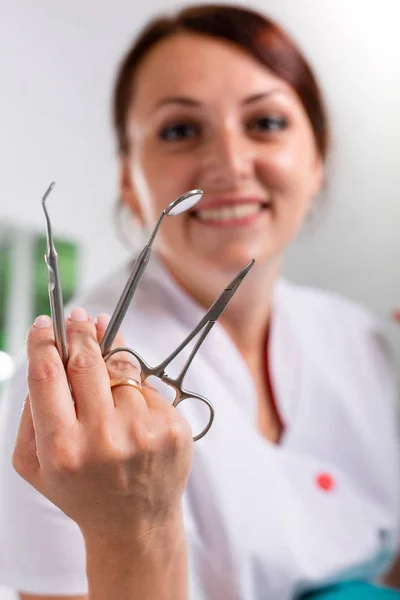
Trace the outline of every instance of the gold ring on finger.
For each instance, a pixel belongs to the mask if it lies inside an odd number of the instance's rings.
[[[119,378],[114,378],[110,379],[110,386],[111,388],[121,386],[128,386],[133,387],[139,390],[142,390],[142,386],[141,381],[138,380],[130,377],[123,377]]]

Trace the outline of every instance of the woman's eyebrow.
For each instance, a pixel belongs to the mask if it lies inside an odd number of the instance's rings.
[[[197,107],[198,108],[202,106],[202,102],[193,98],[185,96],[166,96],[168,97],[161,98],[156,104],[154,108],[156,110],[166,105],[173,104],[177,104],[183,106]],[[242,100],[241,104],[244,105],[250,104],[266,98],[272,95],[279,93],[284,93],[286,92],[282,89],[277,88],[269,91],[257,93],[250,96]]]
[[[281,94],[285,94],[285,90],[284,89],[276,88],[277,89],[273,89],[266,92],[262,92],[255,94],[252,95],[246,98],[242,101],[242,104],[245,105],[262,100],[271,96],[271,95],[275,95],[281,93]]]
[[[200,107],[202,103],[199,101],[189,97],[179,96],[173,96],[171,97],[165,97],[160,99],[155,105],[155,109],[157,109],[168,104],[177,104],[181,105],[188,106]]]

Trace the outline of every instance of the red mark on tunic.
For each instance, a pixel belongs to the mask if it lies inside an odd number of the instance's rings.
[[[319,488],[324,491],[329,491],[333,490],[335,486],[335,482],[333,477],[328,473],[319,473],[316,478],[316,482]]]

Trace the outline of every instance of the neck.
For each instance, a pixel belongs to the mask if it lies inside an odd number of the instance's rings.
[[[255,264],[246,277],[222,314],[219,321],[226,330],[244,357],[249,361],[258,356],[263,349],[269,321],[273,287],[279,272],[281,260],[277,260],[266,264]],[[217,273],[211,273],[209,267],[205,265],[194,271],[187,262],[169,261],[167,257],[161,255],[161,259],[179,285],[203,307],[207,310],[217,297],[236,274],[236,272],[221,271]]]

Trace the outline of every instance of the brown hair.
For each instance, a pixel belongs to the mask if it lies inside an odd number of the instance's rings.
[[[133,92],[133,77],[140,61],[151,48],[160,41],[175,34],[189,32],[225,40],[234,44],[244,50],[280,78],[289,84],[296,92],[307,114],[312,127],[318,150],[322,158],[326,158],[329,137],[327,116],[321,93],[314,75],[308,63],[294,43],[279,26],[264,16],[246,8],[226,5],[196,5],[182,10],[173,16],[162,16],[151,21],[128,51],[121,64],[118,72],[114,91],[113,108],[113,118],[118,147],[118,151],[122,154],[128,153],[129,149],[127,134],[127,116]]]

